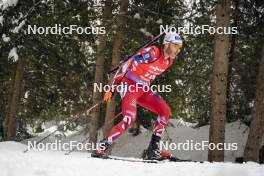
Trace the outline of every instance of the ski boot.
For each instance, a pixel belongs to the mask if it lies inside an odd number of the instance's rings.
[[[161,153],[159,147],[159,143],[161,138],[160,137],[153,134],[149,145],[145,155],[145,158],[143,159],[150,160],[163,160],[162,156],[161,158]]]
[[[91,154],[92,157],[102,158],[107,157],[107,153],[106,155],[107,149],[108,149],[110,145],[107,140],[102,140],[101,142],[100,140],[100,145],[98,150]]]

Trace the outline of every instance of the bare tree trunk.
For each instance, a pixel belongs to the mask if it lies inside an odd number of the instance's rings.
[[[129,0],[121,0],[119,1],[120,5],[120,10],[119,14],[117,18],[117,23],[116,35],[114,41],[112,55],[112,60],[111,69],[115,68],[119,63],[121,58],[121,54],[123,43],[125,28],[126,18],[123,16],[120,15],[125,15],[127,11],[129,3]],[[112,128],[113,126],[113,121],[112,123],[108,123],[111,121],[115,114],[116,106],[116,95],[115,95],[112,100],[112,101],[107,104],[106,114],[105,121],[104,132],[104,136],[106,136]]]
[[[15,77],[17,65],[17,63],[14,63],[11,68],[10,78],[8,84],[8,92],[7,90],[8,94],[7,103],[5,113],[5,117],[3,123],[3,139],[6,140],[7,140],[8,123],[10,115],[9,116],[12,102],[13,89],[14,85]]]
[[[261,146],[262,138],[264,134],[264,44],[263,46],[261,56],[261,60],[259,68],[259,71],[257,79],[256,95],[252,114],[252,118],[247,142],[244,153],[244,160],[247,161],[256,161],[256,163],[259,159],[259,151]]]
[[[4,139],[7,140],[14,140],[17,130],[17,117],[16,117],[19,106],[19,104],[21,93],[22,83],[24,71],[24,67],[26,60],[24,57],[20,57],[15,65],[15,71],[11,71],[11,78],[10,82],[8,102],[6,110],[6,115],[4,123]]]
[[[112,16],[112,1],[108,0],[105,0],[104,3],[102,21],[102,26],[106,28],[106,34],[101,34],[99,37],[99,43],[97,47],[96,58],[96,66],[94,83],[98,84],[103,83],[104,77],[104,58],[106,45],[107,41],[107,37],[109,22]],[[100,107],[101,106],[96,106],[91,113],[91,119],[92,117],[91,123],[89,126],[89,130],[90,142],[92,143],[96,143],[97,141],[97,131],[99,127]],[[98,91],[97,91],[93,93],[93,104],[95,104],[99,102],[102,98],[102,93]]]
[[[237,35],[236,34],[232,34],[234,35],[231,35],[231,40],[229,56],[228,72],[227,85],[227,114],[226,112],[227,119],[228,121],[232,119],[232,95],[231,97],[232,91],[231,93],[232,87],[232,83],[233,69],[234,55],[236,44],[236,39]],[[241,0],[235,0],[234,3],[235,8],[234,11],[234,21],[233,25],[234,27],[238,26],[239,10],[239,1]]]
[[[224,143],[225,139],[225,132],[226,110],[226,98],[228,67],[228,62],[229,38],[229,34],[215,34],[214,55],[213,75],[211,96],[212,96],[211,110],[210,121],[210,127],[209,142],[216,144],[220,143]],[[230,21],[230,17],[231,5],[230,0],[218,0],[216,15],[216,27],[229,27]],[[213,150],[209,150],[208,157],[208,161],[224,161],[224,150],[219,150],[215,149]]]

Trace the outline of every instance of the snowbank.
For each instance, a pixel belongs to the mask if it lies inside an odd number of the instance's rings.
[[[179,120],[171,119],[172,126],[168,127],[163,140],[164,142],[169,139],[170,143],[183,143],[187,141],[193,141],[193,143],[200,143],[203,141],[208,141],[209,137],[209,126],[204,126],[200,128],[192,128],[196,124],[189,123]],[[150,140],[152,133],[142,127],[141,131],[143,131],[136,137],[131,134],[127,132],[118,139],[114,145],[113,144],[112,155],[123,157],[141,157],[144,149],[146,149]],[[237,122],[226,124],[226,144],[237,143],[237,149],[233,150],[229,150],[225,152],[225,161],[234,162],[236,157],[243,156],[243,153],[247,138],[248,132],[248,128],[244,125],[238,121]],[[61,133],[57,132],[53,135],[44,141],[42,143],[50,142],[54,142],[55,140],[59,140],[63,143],[68,143],[72,141],[76,141],[79,142],[84,141],[87,137],[81,127],[75,131],[68,131],[65,133],[66,137]],[[175,150],[170,150],[171,153],[176,156],[183,159],[189,159],[199,161],[207,161],[208,147],[203,150],[194,150],[188,149],[188,150],[173,148]],[[40,133],[35,137],[29,140],[33,142],[54,131],[57,128],[54,126],[50,126],[42,133]],[[98,137],[102,140],[102,135]],[[27,140],[22,142],[27,144]],[[86,152],[84,149],[82,152]]]
[[[187,140],[196,142],[209,141],[209,125],[195,129],[190,127],[195,125],[193,124],[187,123],[180,120],[176,120],[172,119],[171,122],[175,127],[168,127],[167,131],[164,138],[166,139],[170,138],[172,143],[183,143],[187,141]],[[147,148],[149,142],[152,135],[150,131],[146,131],[135,137],[128,133],[127,133],[120,137],[113,149],[113,155],[128,157],[141,157],[143,149]],[[225,152],[225,161],[235,161],[235,158],[238,157],[243,156],[243,153],[247,138],[248,131],[246,126],[237,121],[237,122],[226,124],[226,143],[237,143],[238,150],[229,150]],[[208,149],[204,150],[171,150],[170,152],[176,156],[182,158],[186,159],[190,159],[200,161],[207,161]]]

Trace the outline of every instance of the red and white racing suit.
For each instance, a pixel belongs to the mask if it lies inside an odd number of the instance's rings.
[[[150,46],[141,50],[136,54],[128,61],[120,67],[116,74],[111,83],[112,85],[118,82],[129,85],[131,89],[127,89],[125,92],[120,92],[122,99],[122,113],[123,117],[122,121],[115,126],[113,128],[105,139],[111,144],[122,134],[128,129],[132,126],[136,119],[137,105],[139,105],[153,112],[158,116],[153,133],[157,136],[162,136],[163,133],[168,123],[171,112],[170,108],[162,98],[155,92],[149,89],[148,91],[144,91],[144,89],[136,89],[136,84],[144,86],[149,86],[156,76],[161,74],[173,64],[173,59],[164,57],[164,52],[163,48],[161,51],[155,46]]]

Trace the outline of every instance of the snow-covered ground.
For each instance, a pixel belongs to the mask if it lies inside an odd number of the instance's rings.
[[[69,155],[64,155],[64,152],[60,151],[31,151],[27,153],[23,153],[26,147],[24,144],[13,142],[0,142],[0,170],[1,176],[87,176],[91,175],[96,176],[157,176],[164,175],[169,176],[173,175],[182,176],[221,176],[225,175],[240,176],[262,176],[264,172],[264,166],[251,162],[245,164],[223,163],[207,163],[209,162],[201,163],[162,163],[157,164],[147,163],[139,163],[122,161],[95,159],[97,158],[89,158],[89,154],[81,152],[76,152]]]
[[[0,176],[23,176],[40,175],[46,176],[91,175],[101,176],[109,175],[122,176],[149,175],[153,176],[160,175],[181,175],[186,176],[190,175],[205,176],[220,176],[228,174],[234,176],[262,176],[264,172],[264,165],[260,165],[252,162],[241,164],[232,163],[236,157],[242,156],[248,132],[246,126],[237,121],[226,125],[226,143],[237,143],[238,149],[225,152],[225,163],[211,163],[207,162],[201,163],[162,163],[156,164],[131,162],[125,161],[106,160],[90,158],[90,154],[86,151],[78,151],[74,152],[69,155],[65,155],[65,151],[40,151],[36,150],[23,153],[27,146],[27,140],[22,143],[14,142],[0,142]],[[125,133],[115,144],[112,151],[112,155],[123,157],[140,157],[143,151],[147,146],[152,133],[142,128],[142,133],[135,137],[129,133]],[[185,142],[188,140],[192,140],[196,142],[200,142],[208,139],[208,135],[209,125],[196,129],[190,127],[194,125],[177,120],[171,120],[173,126],[168,127],[164,140],[169,137],[173,143]],[[171,153],[178,157],[185,159],[190,159],[198,161],[207,161],[207,149],[202,151],[194,150],[172,150]],[[58,139],[63,143],[68,143],[71,141],[82,141],[85,137],[81,131],[83,130],[79,129],[75,131],[67,131],[66,138],[61,136],[59,132],[42,142],[44,143],[53,142]],[[56,129],[54,126],[47,126],[46,130],[42,133],[37,134],[37,136],[29,140],[33,142],[48,134]]]

